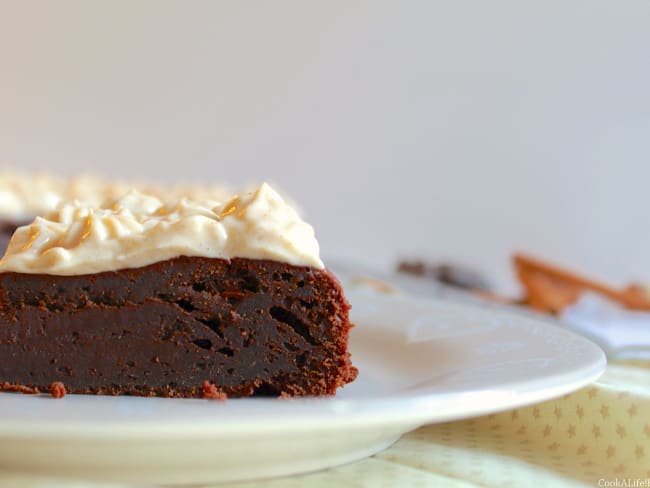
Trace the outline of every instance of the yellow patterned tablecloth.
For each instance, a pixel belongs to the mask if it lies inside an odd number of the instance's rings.
[[[629,486],[650,487],[650,371],[632,366],[610,365],[602,377],[592,385],[557,399],[531,406],[473,419],[423,427],[405,436],[388,450],[364,461],[318,473],[263,483],[266,487],[331,486],[387,487],[402,486],[477,486],[512,487],[605,486],[622,486],[626,479]],[[236,485],[247,488],[262,486],[259,482]]]
[[[316,473],[267,481],[235,484],[238,488],[343,487],[425,487],[432,486],[473,487],[477,486],[500,487],[617,486],[650,487],[650,370],[632,366],[610,365],[602,377],[590,386],[560,398],[531,406],[468,420],[425,426],[405,436],[388,450],[360,462]],[[0,473],[0,486],[32,487],[87,486],[117,486],[80,482],[73,483]]]

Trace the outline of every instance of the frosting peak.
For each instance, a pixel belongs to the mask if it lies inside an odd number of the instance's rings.
[[[263,184],[254,191],[232,199],[224,204],[211,201],[194,201],[183,198],[173,203],[163,203],[159,198],[133,190],[119,198],[96,207],[77,202],[63,204],[48,218],[37,217],[32,224],[19,228],[15,233],[4,256],[0,261],[0,272],[39,273],[57,275],[76,275],[139,267],[180,256],[199,256],[228,259],[235,257],[258,259],[269,259],[295,264],[323,268],[313,230],[268,184]]]

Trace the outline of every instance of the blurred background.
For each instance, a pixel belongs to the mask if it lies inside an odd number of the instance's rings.
[[[516,290],[509,262],[511,252],[522,249],[619,284],[632,280],[650,282],[650,226],[646,223],[650,201],[650,1],[518,1],[299,1],[249,2],[124,0],[108,2],[66,1],[0,1],[0,163],[6,168],[71,174],[92,171],[114,178],[134,177],[162,181],[228,181],[236,185],[270,179],[297,201],[316,230],[324,257],[344,258],[380,269],[391,269],[399,258],[415,256],[456,261],[484,271],[504,292]]]

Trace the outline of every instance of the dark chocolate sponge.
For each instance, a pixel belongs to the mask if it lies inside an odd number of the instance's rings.
[[[349,306],[338,282],[328,271],[267,260],[239,259],[226,260],[197,257],[181,257],[142,267],[82,276],[57,276],[38,274],[0,273],[0,383],[47,390],[53,382],[62,382],[68,393],[84,393],[178,397],[201,397],[203,381],[207,381],[228,397],[329,395],[356,377],[357,371],[351,364],[347,346],[350,323],[348,317]]]

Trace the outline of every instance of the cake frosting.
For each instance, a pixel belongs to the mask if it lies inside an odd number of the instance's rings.
[[[19,223],[23,221],[30,220],[36,215],[42,215],[54,210],[63,199],[64,184],[62,180],[50,176],[44,173],[28,175],[3,170],[0,174],[0,215],[5,219]]]
[[[156,184],[148,182],[115,180],[103,178],[92,174],[84,174],[67,180],[45,173],[23,173],[4,170],[0,172],[0,218],[18,223],[31,221],[35,216],[45,216],[55,211],[60,203],[78,200],[90,206],[101,206],[105,201],[118,198],[132,188],[147,194],[151,194],[166,202],[174,202],[184,197],[203,201],[207,200],[224,201],[234,193],[229,187],[220,183],[213,183],[208,185],[192,183]]]
[[[78,201],[89,206],[97,207],[110,200],[114,200],[125,194],[132,188],[138,189],[142,188],[137,184],[118,180],[105,179],[92,174],[82,174],[63,182],[61,193],[61,202],[68,202]],[[37,215],[42,216],[45,214],[38,214]],[[56,206],[53,210],[52,211],[56,210]]]
[[[164,201],[172,201],[187,198],[200,201],[211,200],[221,202],[227,201],[235,192],[228,186],[222,183],[201,184],[193,183],[177,183],[173,184],[160,186],[142,185],[143,191],[152,193]],[[254,187],[245,187],[242,192],[251,192],[255,190],[258,185]]]
[[[156,196],[132,190],[123,196],[95,207],[81,202],[63,203],[49,217],[38,217],[30,224],[17,229],[0,264],[0,272],[12,272],[59,275],[77,275],[139,267],[180,256],[197,256],[228,259],[235,258],[268,259],[298,265],[323,268],[313,230],[283,198],[267,184],[263,184],[254,191],[231,199],[225,203],[207,200],[192,200],[183,198],[173,203],[166,203]]]
[[[219,183],[204,184],[192,183],[158,184],[150,182],[136,181],[107,180],[92,174],[86,174],[67,180],[61,201],[72,201],[77,200],[93,206],[99,206],[108,200],[116,199],[133,189],[143,193],[155,196],[164,202],[175,202],[185,197],[193,200],[206,201],[210,200],[222,202],[231,197],[235,192],[226,185]]]

